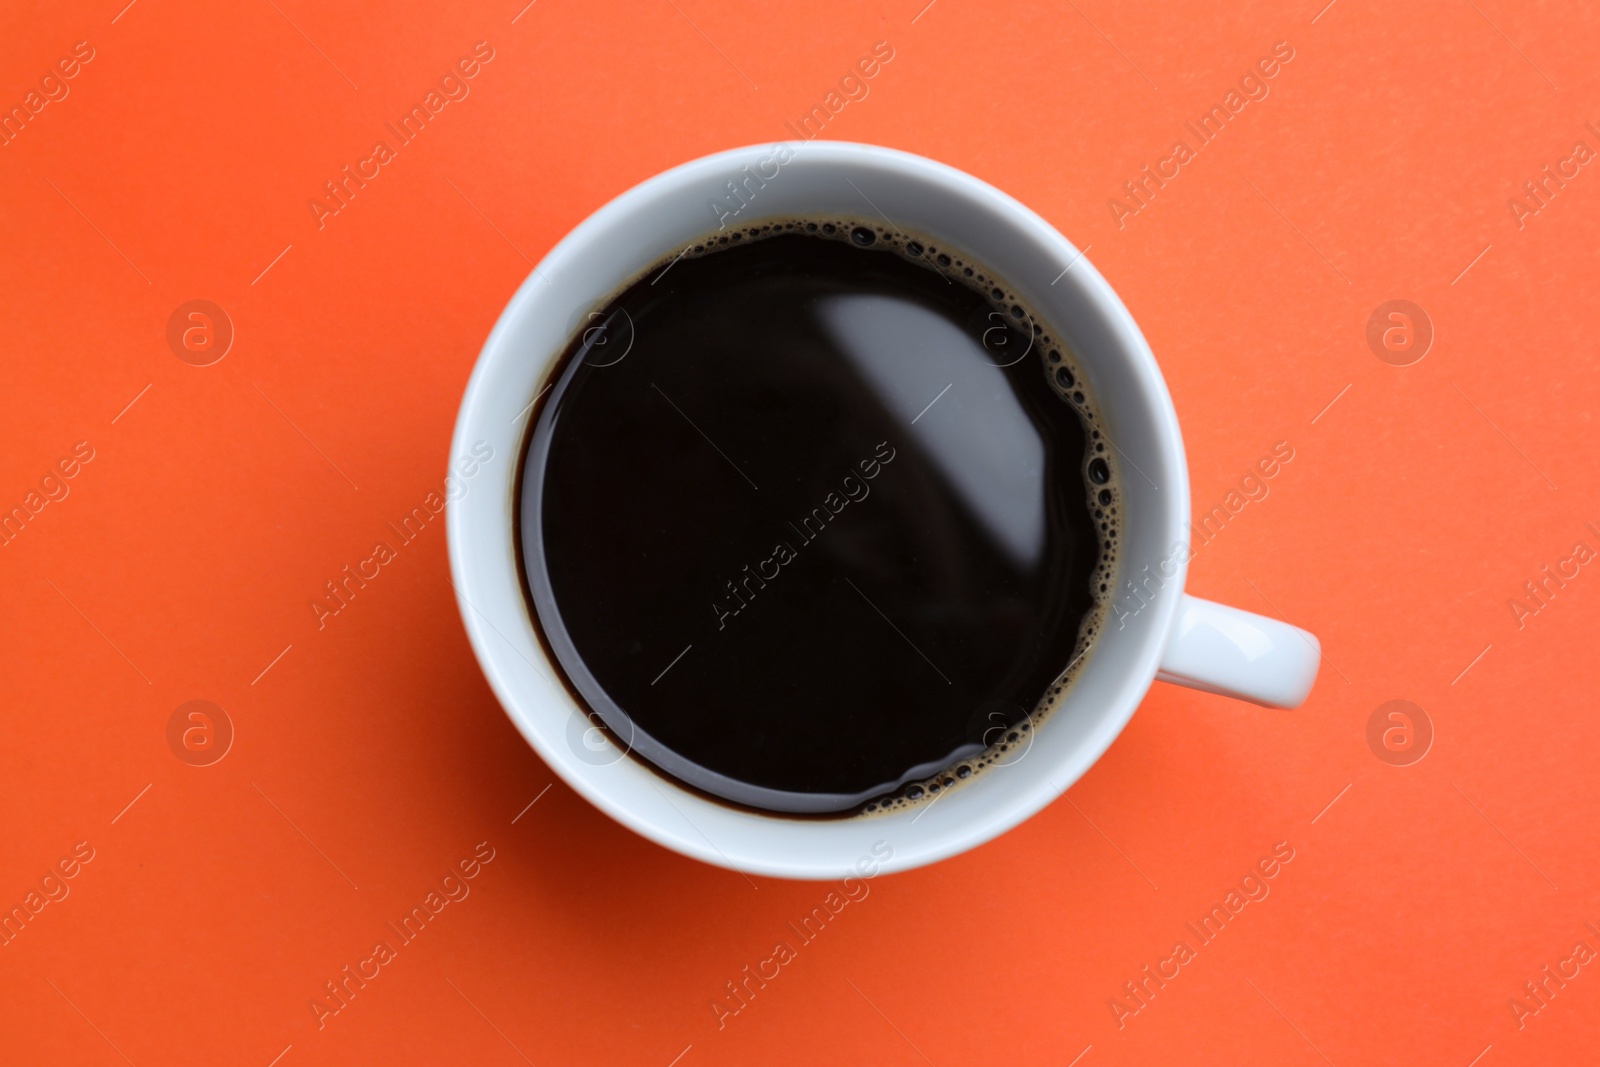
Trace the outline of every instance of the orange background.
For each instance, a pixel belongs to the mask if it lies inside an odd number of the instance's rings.
[[[95,455],[0,553],[5,742],[0,748],[0,907],[13,908],[82,840],[95,855],[0,953],[0,1063],[575,1063],[1333,1063],[1589,1063],[1600,1039],[1600,966],[1585,966],[1520,1027],[1508,1001],[1600,927],[1596,687],[1600,579],[1586,566],[1520,628],[1507,602],[1581,540],[1600,549],[1593,282],[1600,251],[1600,177],[1586,167],[1520,228],[1506,202],[1600,121],[1600,12],[1558,4],[1291,2],[1023,5],[953,0],[758,6],[710,0],[343,5],[307,0],[9,3],[0,14],[0,102],[10,108],[80,39],[96,56],[0,153],[0,506],[10,509],[82,440]],[[720,1030],[711,1002],[820,901],[827,886],[746,878],[670,854],[618,827],[556,781],[515,731],[484,684],[459,623],[438,521],[321,631],[307,603],[442,481],[456,405],[481,343],[531,263],[594,208],[660,170],[719,148],[779,139],[880,39],[896,54],[825,134],[912,150],[969,170],[1032,205],[1088,253],[1140,321],[1166,374],[1187,440],[1196,510],[1216,505],[1279,440],[1296,456],[1195,560],[1191,592],[1293,620],[1321,636],[1327,661],[1308,704],[1282,713],[1159,685],[1103,760],[1059,801],[1002,839],[933,868],[881,878]],[[496,55],[420,137],[320,229],[305,203],[482,39]],[[1256,101],[1119,230],[1106,203],[1281,40],[1296,52]],[[1121,1028],[1108,1004],[1280,840],[1296,857],[1217,939]],[[425,932],[320,1028],[310,1003],[483,840],[496,856]],[[225,308],[237,337],[221,362],[195,368],[167,347],[168,315],[197,297]],[[1366,319],[1391,298],[1417,302],[1436,330],[1425,359],[1397,368],[1368,349]],[[167,745],[168,716],[195,698],[221,705],[237,733],[220,763],[191,767]],[[1436,734],[1421,762],[1392,767],[1367,746],[1368,717],[1395,698],[1421,706]]]

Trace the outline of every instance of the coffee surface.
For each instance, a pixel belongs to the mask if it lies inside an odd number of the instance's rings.
[[[1032,727],[1091,632],[1117,525],[1109,455],[1068,359],[997,280],[958,257],[881,226],[798,221],[709,242],[644,276],[579,328],[534,416],[524,460],[519,534],[527,586],[540,632],[567,685],[620,746],[691,786],[738,804],[797,813],[846,812],[879,798],[948,788],[982,763],[982,753]]]

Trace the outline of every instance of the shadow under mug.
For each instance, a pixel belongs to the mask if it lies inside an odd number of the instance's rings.
[[[576,791],[625,826],[679,853],[739,871],[791,878],[833,879],[909,869],[960,853],[1011,829],[1058,797],[1109,747],[1156,679],[1275,707],[1296,707],[1310,691],[1321,658],[1315,637],[1286,623],[1189,596],[1183,590],[1189,553],[1189,486],[1179,424],[1155,359],[1126,308],[1090,262],[1045,220],[1003,192],[963,172],[916,155],[869,145],[821,141],[745,147],[708,156],[651,177],[597,210],[554,247],[514,295],[487,339],[464,393],[452,442],[452,457],[477,457],[473,477],[447,506],[450,569],[465,627],[482,669],[506,712],[539,755]],[[893,220],[891,224],[960,250],[1004,278],[1076,355],[1122,463],[1123,514],[1117,601],[1061,704],[1042,721],[1025,753],[926,802],[886,813],[833,819],[803,819],[734,808],[684,788],[625,752],[627,741],[599,728],[563,685],[536,632],[522,588],[513,529],[517,472],[532,405],[583,316],[648,270],[726,225],[743,227],[766,219],[824,215]]]

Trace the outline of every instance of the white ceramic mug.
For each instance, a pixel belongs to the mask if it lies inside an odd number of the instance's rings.
[[[535,750],[576,791],[624,825],[670,849],[722,867],[783,877],[823,879],[907,869],[951,856],[1004,833],[1054,800],[1110,746],[1155,678],[1276,707],[1296,707],[1312,687],[1320,658],[1316,638],[1286,623],[1185,595],[1190,492],[1178,421],[1154,357],[1124,305],[1090,263],[1044,219],[983,181],[928,159],[884,148],[838,141],[739,148],[687,163],[645,181],[598,210],[557,244],[515,294],[484,345],[461,404],[451,455],[481,459],[448,507],[450,565],[465,626],[480,664],[504,708]],[[723,226],[807,215],[880,219],[958,250],[994,270],[1076,353],[1122,464],[1121,596],[1063,703],[1043,721],[1023,755],[928,802],[884,814],[806,820],[737,809],[681,787],[625,752],[566,691],[535,633],[520,578],[513,523],[517,469],[531,407],[578,325],[637,277]]]

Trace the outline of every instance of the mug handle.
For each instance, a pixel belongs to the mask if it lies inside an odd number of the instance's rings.
[[[1320,643],[1311,633],[1275,619],[1183,594],[1156,673],[1159,680],[1275,708],[1299,707],[1310,692],[1320,664]]]

